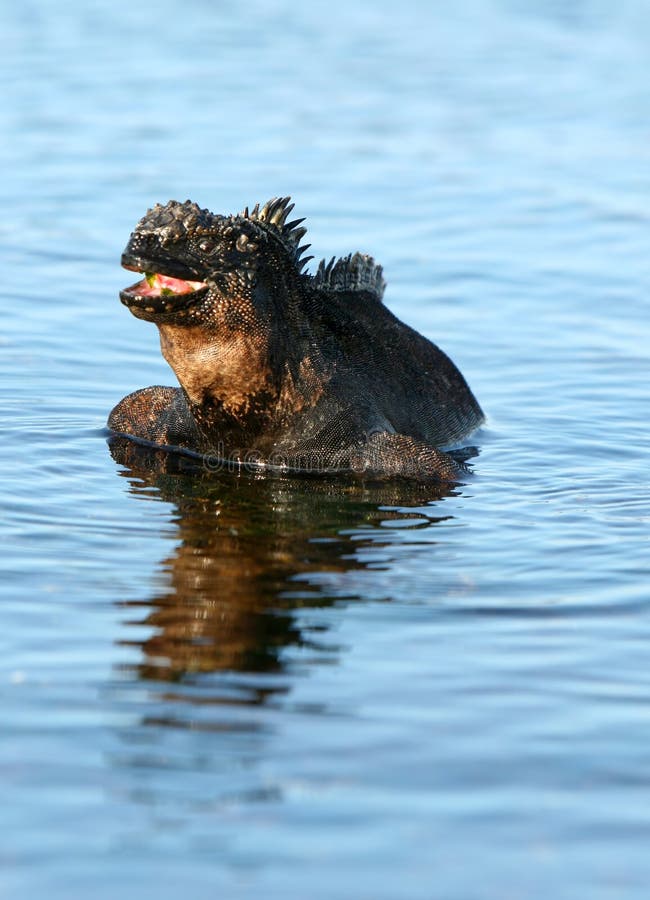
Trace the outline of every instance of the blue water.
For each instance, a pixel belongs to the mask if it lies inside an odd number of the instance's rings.
[[[650,641],[649,538],[650,48],[644,2],[369,2],[316,4],[99,1],[3,4],[0,200],[1,545],[0,774],[2,789],[1,898],[288,898],[393,900],[539,898],[647,898],[650,881]],[[110,455],[103,428],[109,408],[131,389],[175,380],[160,356],[155,329],[129,315],[116,296],[129,279],[118,260],[132,226],[151,203],[188,198],[222,213],[291,193],[319,258],[359,250],[373,253],[386,270],[388,307],[444,348],[462,369],[488,415],[471,481],[440,498],[427,489],[167,472],[152,455]]]

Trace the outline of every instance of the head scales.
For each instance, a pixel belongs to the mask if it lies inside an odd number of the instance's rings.
[[[180,238],[189,233],[199,233],[207,229],[213,216],[207,209],[202,209],[189,199],[182,203],[171,199],[165,204],[156,203],[139,222],[136,231],[141,234],[157,234],[169,239]]]

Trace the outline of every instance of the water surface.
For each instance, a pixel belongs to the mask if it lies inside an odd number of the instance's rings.
[[[323,898],[645,898],[650,880],[648,487],[650,73],[645,4],[465,2],[444,9],[418,2],[297,7],[289,3],[232,5],[168,0],[149,6],[102,0],[91,5],[14,4],[4,14],[0,243],[4,276],[1,296],[2,626],[0,771],[3,789],[0,895],[7,898],[136,897]],[[442,495],[426,487],[192,473],[159,454],[105,442],[106,413],[128,390],[175,380],[160,356],[154,328],[131,317],[116,297],[131,277],[119,268],[119,255],[134,223],[153,202],[188,198],[223,213],[292,193],[318,256],[369,251],[385,266],[388,307],[442,346],[462,369],[488,415],[472,480]]]

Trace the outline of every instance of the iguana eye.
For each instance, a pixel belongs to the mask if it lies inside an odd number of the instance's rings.
[[[215,247],[215,243],[210,240],[203,240],[199,242],[199,249],[204,253],[210,254],[214,251]]]

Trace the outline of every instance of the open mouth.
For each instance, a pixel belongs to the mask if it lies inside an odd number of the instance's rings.
[[[157,272],[145,271],[143,279],[121,291],[120,296],[121,301],[130,308],[146,313],[157,314],[172,312],[185,308],[200,299],[207,292],[207,283],[175,277]],[[131,264],[123,267],[137,271],[142,271]]]

